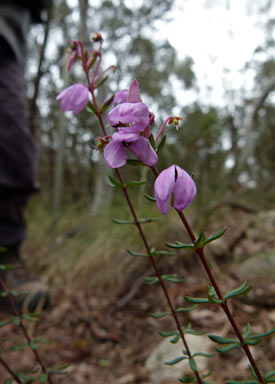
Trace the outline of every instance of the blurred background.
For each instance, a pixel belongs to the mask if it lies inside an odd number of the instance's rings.
[[[274,50],[275,42],[274,0],[112,0],[55,0],[54,5],[45,18],[46,24],[33,26],[29,35],[29,53],[26,67],[31,129],[40,146],[40,162],[38,177],[41,189],[32,199],[27,209],[28,239],[25,245],[25,257],[31,267],[51,284],[53,295],[53,308],[45,318],[56,325],[55,333],[42,326],[41,330],[61,342],[70,334],[71,339],[66,353],[60,352],[60,360],[70,361],[79,374],[72,374],[73,382],[85,383],[86,378],[97,378],[99,383],[124,377],[126,366],[143,366],[148,345],[153,345],[156,337],[156,322],[145,320],[149,310],[165,307],[159,293],[155,296],[150,288],[142,287],[143,276],[150,276],[150,268],[145,260],[134,260],[125,252],[126,247],[142,252],[142,244],[132,229],[113,224],[110,217],[129,218],[129,213],[118,191],[108,187],[108,176],[111,172],[102,161],[102,156],[93,147],[100,132],[96,119],[85,111],[76,116],[61,111],[55,95],[74,82],[86,82],[79,64],[75,64],[69,75],[65,69],[64,58],[72,40],[81,40],[89,50],[92,35],[96,32],[103,34],[105,55],[103,66],[117,65],[118,69],[103,86],[98,95],[102,100],[118,90],[127,89],[132,79],[138,80],[143,100],[156,116],[155,133],[170,114],[184,118],[178,131],[172,126],[167,128],[167,143],[158,165],[159,170],[175,162],[194,176],[199,194],[187,213],[197,231],[204,227],[210,233],[227,225],[229,229],[223,245],[216,245],[210,253],[217,275],[226,265],[233,275],[223,282],[227,288],[236,283],[241,262],[249,255],[275,248],[273,232],[275,220],[274,207],[275,177],[275,109],[274,104],[275,72]],[[193,296],[207,283],[195,260],[188,254],[184,260],[181,253],[178,258],[160,261],[161,271],[174,274],[176,268],[183,276],[187,275],[187,287],[193,286]],[[172,213],[158,225],[148,225],[151,244],[159,248],[167,241],[183,241],[184,235],[176,216]],[[153,204],[142,198],[145,192],[152,194],[153,179],[149,173],[145,190],[131,193],[141,215],[160,216]],[[137,180],[145,176],[137,166],[123,169],[125,178]],[[133,337],[143,341],[139,348],[130,343],[135,323],[148,337],[147,344],[139,332]],[[124,368],[119,366],[116,351],[124,358]],[[179,304],[183,298],[174,289],[173,294]],[[248,313],[251,319],[259,315],[256,309]],[[132,376],[120,384],[135,382]],[[121,340],[125,334],[128,351]],[[149,290],[146,305],[143,295]],[[218,374],[215,383],[223,382]],[[93,351],[92,342],[97,346],[97,352]],[[233,375],[225,369],[223,375]],[[122,317],[120,307],[126,311]],[[237,266],[232,273],[232,263]],[[140,315],[143,323],[136,321]],[[196,325],[201,326],[199,316]]]

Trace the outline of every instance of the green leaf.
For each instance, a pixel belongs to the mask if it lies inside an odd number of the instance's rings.
[[[275,376],[275,370],[268,372],[265,376],[266,380],[267,379],[271,378]]]
[[[195,383],[197,382],[195,377],[191,377],[193,378],[179,378],[178,380],[182,383]]]
[[[170,361],[164,362],[165,365],[171,366],[176,364],[184,360],[188,359],[188,357],[184,356],[180,356],[182,357],[178,357]]]
[[[225,353],[230,351],[236,348],[237,347],[239,347],[239,344],[237,343],[231,343],[233,344],[229,344],[224,347],[222,347],[216,348],[217,351],[221,353]]]
[[[170,337],[175,336],[179,333],[176,331],[167,331],[169,332],[162,331],[158,331],[158,334],[163,337]]]
[[[161,140],[158,146],[157,147],[156,153],[159,155],[164,147],[166,143],[166,135],[164,135]]]
[[[114,95],[108,99],[107,100],[102,106],[101,105],[100,112],[101,114],[105,112],[111,104],[114,98]]]
[[[7,265],[1,264],[0,266],[0,270],[7,271],[13,270],[14,268],[15,267],[11,265]]]
[[[40,315],[39,313],[24,313],[26,314],[22,314],[21,317],[21,318],[31,321],[37,321],[39,319]]]
[[[97,115],[97,110],[95,106],[89,101],[87,105],[87,107],[88,111],[93,113],[93,114]]]
[[[247,338],[249,339],[244,340],[244,344],[251,345],[249,346],[254,346],[260,343],[261,340],[254,340]]]
[[[48,370],[49,373],[59,373],[64,370],[70,366],[70,364],[66,363],[67,364],[60,365],[56,367],[54,367]]]
[[[208,358],[213,356],[213,353],[208,353],[196,352],[198,353],[194,353],[192,356],[193,358],[196,357],[206,357]]]
[[[201,375],[202,380],[203,379],[208,377],[211,376],[212,373],[210,369],[206,374]]]
[[[102,78],[99,82],[95,84],[94,89],[95,89],[101,86],[109,77],[109,75],[106,75],[106,76]]]
[[[252,329],[250,323],[247,323],[245,332],[243,334],[243,338],[246,339],[251,333]]]
[[[204,247],[205,241],[205,236],[203,232],[201,232],[198,239],[196,241],[194,247],[196,249],[200,249]]]
[[[204,245],[205,245],[223,236],[227,229],[227,227],[224,227],[217,235],[211,236],[207,239],[205,240]]]
[[[12,384],[13,382],[13,378],[11,377],[7,379],[4,381],[4,384]]]
[[[29,345],[32,350],[36,350],[37,348],[37,347],[36,343],[32,340],[33,341],[30,341]]]
[[[154,137],[152,133],[151,132],[149,139],[149,141],[151,145],[154,150],[156,149]]]
[[[121,189],[123,188],[123,186],[119,180],[115,178],[110,175],[108,177],[110,181],[113,186]]]
[[[209,338],[216,343],[221,344],[225,344],[238,343],[239,345],[239,341],[234,339],[225,338],[221,336],[213,335],[208,335]]]
[[[8,249],[4,247],[0,246],[0,253],[4,253],[8,251]]]
[[[219,297],[218,297],[214,287],[210,286],[207,287],[208,291],[208,299],[209,303],[214,304],[219,304],[223,303],[223,300],[219,299]]]
[[[9,317],[11,318],[13,323],[16,325],[20,325],[21,321],[20,317],[13,316]]]
[[[180,248],[187,249],[194,249],[194,245],[192,244],[185,244],[178,242],[175,244],[170,243],[166,242],[165,245],[168,247],[178,249],[182,249]]]
[[[240,296],[246,294],[250,291],[252,287],[248,284],[247,285],[247,281],[244,281],[244,283],[242,283],[242,285],[233,290],[229,292],[224,295],[224,299],[228,299],[233,297]]]
[[[140,160],[134,159],[127,159],[127,164],[132,165],[130,166],[134,166],[143,165],[143,164]]]
[[[208,298],[198,298],[194,297],[184,296],[185,300],[192,303],[199,304],[208,303]]]
[[[150,254],[154,256],[158,255],[167,256],[172,256],[176,254],[176,252],[162,251],[154,251],[154,252]],[[169,281],[168,279],[167,281]]]
[[[128,249],[125,250],[129,253],[128,254],[132,255],[130,256],[141,257],[147,257],[149,256],[145,253],[140,253],[132,251]]]
[[[133,220],[121,220],[112,218],[111,221],[112,219],[112,223],[113,222],[120,225],[131,224],[135,224]]]
[[[184,334],[191,334],[195,336],[199,336],[204,335],[207,333],[203,331],[199,332],[195,331],[191,329],[186,329],[184,332]]]
[[[48,381],[48,374],[46,373],[41,373],[43,374],[39,375],[39,377],[38,377],[41,383],[47,383]]]
[[[128,188],[129,187],[134,187],[138,186],[143,185],[148,181],[144,180],[142,181],[133,181],[129,182],[126,184]]]
[[[138,219],[138,222],[142,224],[145,223],[155,222],[160,220],[160,217],[155,217],[157,218],[144,218]]]
[[[258,381],[252,380],[246,380],[242,381],[227,381],[226,384],[258,384]]]
[[[155,198],[147,194],[144,194],[144,197],[150,201],[154,202],[157,200]]]
[[[23,343],[21,344],[15,345],[11,347],[11,351],[20,351],[22,350],[27,346],[29,345],[27,343]]]
[[[0,327],[2,327],[12,322],[13,322],[13,320],[9,318],[10,319],[5,320],[1,322],[0,323]]]
[[[257,376],[255,372],[253,367],[250,365],[249,364],[249,369],[252,376],[257,379]]]
[[[145,277],[144,280],[145,283],[149,285],[151,285],[155,284],[159,282],[159,278],[157,277]]]
[[[253,340],[257,339],[256,340],[264,338],[270,336],[274,333],[275,333],[275,328],[272,328],[271,330],[265,333],[253,335],[251,336],[247,339],[246,338],[246,342],[248,340]]]
[[[156,313],[156,314],[154,313],[150,313],[148,314],[149,316],[154,318],[157,319],[162,318],[166,316],[171,315],[171,312],[164,312],[162,313]]]
[[[172,274],[174,275],[163,275],[162,278],[163,280],[174,283],[180,283],[184,281],[182,278],[178,278],[176,274]]]
[[[181,336],[178,334],[174,336],[170,341],[170,343],[175,344],[180,340]]]
[[[181,307],[176,309],[177,314],[178,313],[185,312],[193,311],[196,307],[197,309],[197,304],[194,305],[190,307]]]
[[[191,370],[196,372],[197,371],[198,371],[197,365],[194,359],[193,358],[189,358],[189,365]]]

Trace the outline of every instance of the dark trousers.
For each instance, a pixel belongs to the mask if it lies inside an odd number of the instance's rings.
[[[6,42],[0,38],[0,149],[0,246],[5,247],[11,247],[18,246],[25,239],[25,224],[23,216],[23,209],[29,197],[36,189],[35,179],[36,157],[36,148],[30,133],[26,115],[26,89],[24,77],[24,69],[21,63],[17,61],[12,51]]]

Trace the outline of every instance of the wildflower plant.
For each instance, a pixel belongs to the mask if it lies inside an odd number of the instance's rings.
[[[61,92],[57,97],[63,110],[72,110],[75,114],[85,107],[96,116],[102,131],[102,137],[97,138],[99,142],[97,149],[103,152],[104,159],[108,167],[114,169],[116,177],[109,176],[112,186],[120,190],[128,205],[132,218],[128,220],[112,219],[117,224],[128,224],[136,226],[143,243],[144,252],[138,252],[127,249],[128,253],[133,256],[147,257],[152,266],[155,276],[145,277],[145,282],[150,285],[159,284],[162,289],[169,311],[150,315],[155,318],[160,318],[166,316],[172,316],[175,328],[171,331],[166,330],[158,332],[161,336],[171,338],[171,343],[182,342],[183,346],[182,354],[171,361],[164,363],[168,365],[178,364],[184,360],[188,360],[191,374],[188,378],[178,378],[181,383],[210,383],[209,378],[212,372],[199,372],[196,362],[197,356],[211,357],[213,354],[205,354],[200,351],[192,351],[186,340],[186,334],[202,334],[196,332],[189,326],[184,326],[180,317],[184,312],[195,310],[198,305],[209,304],[221,307],[235,334],[235,338],[227,338],[217,335],[209,335],[210,340],[219,345],[217,351],[221,353],[227,353],[237,348],[241,348],[247,357],[251,378],[241,382],[250,384],[275,382],[275,370],[268,373],[263,373],[253,357],[250,348],[258,344],[262,338],[270,336],[275,332],[275,328],[263,334],[253,334],[251,326],[248,322],[245,331],[241,332],[240,328],[229,307],[228,302],[235,297],[247,294],[252,289],[246,281],[240,286],[227,293],[223,292],[210,267],[205,256],[205,246],[223,236],[225,228],[215,235],[206,238],[203,232],[197,237],[183,212],[192,202],[197,192],[195,181],[180,165],[173,164],[160,172],[157,168],[157,163],[166,141],[165,129],[168,124],[179,125],[181,118],[177,116],[169,116],[163,123],[155,137],[151,131],[154,120],[154,114],[150,112],[149,108],[142,100],[137,81],[133,79],[128,90],[119,91],[104,101],[102,105],[98,104],[96,96],[96,90],[108,77],[108,73],[114,66],[101,70],[103,38],[98,33],[92,40],[98,46],[88,54],[80,42],[72,42],[72,54],[69,64],[69,70],[77,59],[81,62],[87,81],[87,85],[76,84]],[[158,250],[151,244],[148,234],[143,228],[143,224],[156,221],[158,219],[147,217],[139,218],[127,188],[141,185],[145,181],[125,181],[119,169],[129,164],[133,164],[150,169],[155,180],[154,185],[154,196],[145,195],[148,199],[157,205],[162,215],[167,215],[172,206],[178,215],[180,225],[183,225],[190,239],[190,244],[185,244],[175,238],[175,243],[165,243],[173,251]],[[206,296],[201,298],[185,296],[186,301],[192,305],[178,308],[174,305],[166,286],[167,282],[176,284],[182,281],[177,275],[161,275],[157,262],[156,256],[174,255],[178,249],[185,249],[192,250],[198,257],[204,268],[210,283],[206,290]],[[109,135],[103,122],[103,114],[109,109],[107,119],[112,131]],[[129,158],[129,153],[134,155],[136,159]],[[227,381],[232,384],[239,382],[233,381]],[[90,101],[88,100],[87,89],[89,93]]]

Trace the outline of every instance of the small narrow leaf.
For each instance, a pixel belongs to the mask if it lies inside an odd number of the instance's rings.
[[[239,344],[238,343],[235,343],[231,344],[226,345],[228,346],[216,348],[217,351],[221,353],[225,353],[230,351],[236,348],[237,347],[239,347]]]
[[[170,256],[172,256],[176,254],[176,252],[162,251],[156,251],[155,250],[154,255]],[[169,281],[168,279],[167,281]]]
[[[254,346],[260,343],[261,340],[255,340],[251,339],[247,338],[249,339],[244,340],[244,344],[251,345],[249,346]]]
[[[14,268],[14,266],[10,265],[5,265],[1,264],[0,266],[0,270],[7,271],[13,270]]]
[[[226,384],[258,384],[258,381],[252,380],[246,380],[242,381],[227,381]]]
[[[251,333],[252,329],[250,323],[247,323],[246,329],[244,333],[243,334],[243,338],[246,339]]]
[[[210,286],[207,287],[208,291],[208,299],[209,303],[214,304],[219,304],[223,303],[223,300],[219,299],[219,297],[218,297],[214,287]]]
[[[178,249],[182,249],[180,248],[187,249],[194,249],[194,245],[192,244],[185,244],[178,242],[175,244],[170,243],[166,242],[165,245],[168,247]]]
[[[208,358],[213,356],[213,353],[208,353],[196,352],[198,353],[194,353],[192,356],[193,358],[196,357],[206,357]]]
[[[142,224],[145,223],[155,222],[160,220],[160,217],[155,217],[157,218],[142,218],[138,219],[138,222]]]
[[[145,180],[143,181],[132,181],[127,183],[127,187],[134,187],[138,186],[143,185],[148,181]]]
[[[59,365],[61,366],[54,367],[48,370],[49,373],[59,373],[64,370],[70,366],[70,364],[66,363],[68,364]]]
[[[167,365],[171,366],[176,364],[184,360],[188,359],[188,357],[182,356],[177,358],[176,358],[170,361],[164,362],[165,365]]]
[[[275,376],[275,370],[268,372],[265,376],[266,380],[267,379],[271,378]]]
[[[151,145],[154,150],[156,149],[154,137],[152,133],[151,134],[149,138],[149,141]]]
[[[123,186],[119,180],[115,178],[110,175],[108,177],[111,183],[114,187],[123,188]]]
[[[5,320],[1,322],[0,323],[0,327],[2,327],[14,321],[12,319],[8,319],[6,320]]]
[[[112,218],[111,221],[112,219],[112,223],[113,222],[120,225],[131,224],[135,224],[133,220],[121,220]]]
[[[89,111],[95,114],[96,116],[97,114],[97,110],[95,106],[89,101],[87,105],[87,107],[88,111]]]
[[[189,358],[189,365],[191,370],[195,372],[198,371],[197,365],[194,359],[193,358]]]
[[[157,277],[145,277],[144,280],[145,283],[149,285],[155,284],[159,282],[159,278]]]
[[[154,202],[157,200],[155,198],[147,194],[144,194],[144,197],[150,201]]]
[[[46,373],[42,373],[39,377],[40,382],[43,383],[48,383],[48,374]]]
[[[256,340],[264,338],[270,336],[274,333],[275,333],[275,328],[272,328],[271,330],[265,333],[253,335],[251,336],[247,339],[245,340],[253,340],[257,339]]]
[[[227,227],[224,227],[217,235],[211,236],[207,239],[205,240],[204,245],[205,245],[223,236],[227,229]]]
[[[176,331],[170,331],[166,332],[164,331],[158,331],[158,334],[163,337],[171,337],[176,335],[179,333]]]
[[[99,82],[95,84],[94,89],[95,89],[101,86],[109,77],[109,75],[108,75],[104,77],[103,76],[103,80],[102,78]]]
[[[203,232],[201,232],[199,236],[199,237],[195,243],[195,249],[200,249],[204,247],[205,241],[205,236]]]
[[[162,139],[158,146],[156,151],[158,155],[160,154],[166,143],[166,136],[165,134],[162,138]]]
[[[172,274],[174,275],[163,275],[162,278],[163,280],[174,283],[180,283],[184,281],[182,278],[178,278],[176,274]],[[175,254],[174,251],[173,254]]]
[[[175,344],[180,340],[181,336],[178,334],[174,336],[170,341],[170,343]]]
[[[148,315],[156,319],[162,318],[166,316],[171,315],[171,312],[165,312],[161,313],[149,313]]]
[[[227,299],[234,297],[239,296],[246,294],[250,291],[252,287],[248,284],[247,285],[247,281],[245,281],[242,285],[233,290],[229,292],[224,295],[224,298]]]
[[[207,333],[203,331],[199,332],[195,331],[191,329],[188,329],[184,331],[184,334],[191,334],[195,336],[199,336],[204,335]]]
[[[103,114],[108,108],[112,103],[112,102],[114,98],[114,94],[112,97],[108,98],[106,102],[104,103],[100,109],[100,113]]]
[[[208,377],[211,376],[211,372],[212,373],[210,369],[206,374],[201,375],[201,379],[202,377],[203,379]]]
[[[249,364],[249,369],[252,376],[257,379],[257,376],[255,372],[253,367],[250,365]]]
[[[192,303],[199,304],[208,303],[208,298],[198,298],[194,297],[184,296],[185,300]]]
[[[193,378],[179,378],[178,380],[182,383],[195,383],[197,382],[195,377],[191,377]]]
[[[176,309],[177,314],[178,313],[185,312],[193,311],[196,307],[197,309],[197,304],[194,305],[190,307],[181,307]]]
[[[225,344],[238,343],[239,345],[239,341],[234,339],[225,338],[221,336],[213,335],[209,335],[208,337],[213,341],[219,344]]]
[[[147,257],[149,256],[145,253],[140,253],[132,251],[128,249],[125,250],[129,253],[128,254],[132,255],[130,256],[141,257]]]

